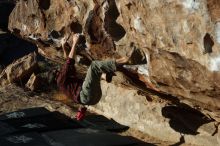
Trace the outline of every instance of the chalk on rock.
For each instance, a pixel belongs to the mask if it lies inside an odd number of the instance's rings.
[[[0,142],[1,146],[50,146],[47,142],[40,134],[36,133],[27,133],[25,134],[11,135],[3,137],[0,138]]]
[[[18,131],[16,129],[10,126],[6,123],[0,121],[0,130],[1,128],[0,132],[0,136],[1,136],[12,133]]]
[[[10,119],[14,119],[25,118],[38,116],[48,114],[51,112],[49,111],[45,108],[41,107],[36,107],[38,108],[32,108],[21,110],[20,110],[13,112],[8,113],[1,115],[0,114],[0,119],[1,121]]]
[[[83,126],[76,121],[73,120],[60,113],[56,112],[54,112],[49,114],[32,117],[22,118],[16,119],[12,119],[4,120],[5,123],[16,129],[20,132],[31,132],[33,131],[38,132],[42,132],[54,130],[67,129],[72,129],[83,128]]]

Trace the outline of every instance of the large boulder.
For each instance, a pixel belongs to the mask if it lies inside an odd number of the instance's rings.
[[[85,0],[34,0],[28,1],[24,0],[20,0],[11,14],[9,26],[10,31],[21,37],[37,44],[42,52],[50,58],[54,59],[56,55],[62,58],[61,40],[65,39],[70,47],[73,33],[82,33],[85,35],[87,42],[91,44],[89,50],[94,59],[115,58],[125,55],[129,52],[131,47],[136,47],[144,52],[148,63],[144,65],[139,65],[128,69],[128,74],[135,81],[142,85],[143,90],[150,88],[158,92],[169,94],[178,97],[178,100],[187,100],[188,104],[193,103],[194,106],[200,106],[205,109],[216,110],[220,107],[220,88],[218,83],[219,79],[220,64],[219,57],[220,53],[219,8],[220,4],[218,0],[168,0],[170,1],[158,0],[154,1],[150,0],[139,1],[133,0],[95,0],[91,1]],[[51,51],[54,54],[47,53]],[[50,51],[46,50],[50,47]]]
[[[169,101],[164,100],[160,99],[156,96],[140,90],[130,88],[130,85],[123,85],[118,82],[120,79],[121,81],[125,80],[121,75],[117,73],[117,77],[113,77],[113,83],[108,83],[104,81],[101,82],[102,89],[103,95],[100,102],[96,105],[88,107],[89,109],[95,112],[106,116],[113,119],[122,124],[141,131],[159,139],[166,141],[171,141],[175,145],[180,145],[184,143],[202,146],[206,146],[208,145],[215,146],[219,146],[219,137],[218,124],[210,118],[199,111],[194,109],[182,102],[178,104],[178,106]],[[163,95],[163,97],[167,95]]]
[[[23,57],[17,60],[5,68],[0,75],[0,82],[1,86],[4,86],[10,83],[18,82],[19,83],[23,83],[28,80],[28,79],[34,71],[36,71],[38,65],[36,55],[36,53],[30,53],[30,54]]]

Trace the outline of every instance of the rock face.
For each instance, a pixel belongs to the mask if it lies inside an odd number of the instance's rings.
[[[177,106],[171,103],[164,100],[158,100],[158,97],[135,90],[127,87],[120,84],[115,84],[116,79],[117,81],[122,80],[117,78],[121,75],[117,73],[117,77],[113,79],[113,83],[108,83],[102,80],[102,87],[103,95],[101,101],[96,105],[92,107],[89,107],[91,110],[109,117],[113,118],[118,122],[122,124],[127,125],[132,128],[137,129],[152,136],[160,139],[165,141],[168,140],[176,144],[172,145],[180,145],[184,143],[193,144],[203,146],[211,145],[214,146],[218,146],[219,136],[219,132],[216,131],[218,127],[216,125],[217,123],[210,119],[200,112],[190,107],[183,103]]]
[[[35,53],[31,53],[31,54],[25,56],[19,59],[10,65],[4,70],[2,72],[0,75],[0,80],[1,86],[4,86],[10,83],[19,82],[21,83],[22,81],[27,80],[30,76],[36,69],[38,64],[37,65],[36,55]]]
[[[154,1],[148,0],[143,1],[127,0],[95,0],[91,1],[81,0],[70,1],[64,0],[34,0],[30,1],[20,0],[11,14],[10,17],[9,29],[14,33],[39,45],[42,51],[48,49],[54,50],[59,57],[61,51],[60,46],[61,39],[65,39],[71,46],[71,38],[74,33],[83,33],[86,37],[87,42],[91,44],[89,49],[94,59],[112,58],[124,55],[129,51],[132,45],[144,51],[149,63],[144,66],[137,66],[138,72],[134,72],[138,77],[137,79],[145,83],[147,87],[182,98],[182,97],[216,107],[220,107],[220,97],[219,93],[220,87],[216,81],[219,76],[213,75],[213,71],[219,71],[219,54],[220,50],[219,33],[219,23],[220,15],[219,10],[220,4],[218,0],[172,0],[166,1],[158,0]]]
[[[30,78],[26,84],[25,86],[32,91],[35,91],[40,88],[40,86],[39,88],[42,79],[38,76],[33,73],[30,77]]]
[[[125,72],[136,85],[129,90],[121,86],[129,81],[118,77],[117,88],[111,84],[107,85],[102,82],[103,92],[103,97],[100,103],[91,108],[110,117],[114,117],[117,121],[135,128],[154,136],[159,137],[164,140],[172,140],[176,142],[184,140],[190,143],[202,145],[218,145],[216,136],[215,125],[212,120],[204,116],[203,113],[220,122],[220,17],[220,0],[214,0],[124,0],[27,0],[19,0],[10,16],[9,23],[9,30],[16,35],[24,39],[31,41],[39,46],[39,52],[53,60],[59,58],[63,59],[61,45],[61,40],[65,39],[70,47],[71,45],[72,36],[76,33],[82,33],[86,38],[87,43],[90,44],[89,50],[94,59],[116,58],[127,54],[134,47],[138,48],[144,52],[147,59],[147,64],[132,66],[126,66]],[[155,91],[163,94],[160,98],[169,99],[172,103],[170,107],[167,102],[162,102],[156,97],[157,102],[150,102],[153,97],[142,96],[142,91],[144,92],[150,88]],[[177,108],[174,104],[185,107],[191,106],[202,112],[196,113],[192,112],[192,108],[182,109]],[[189,123],[200,118],[201,123],[199,125],[195,124],[190,125]],[[181,124],[174,124],[179,120]],[[164,93],[174,96],[165,96]],[[186,113],[192,114],[189,118]],[[5,81],[11,81],[15,79],[8,79]],[[177,116],[180,112],[182,116]],[[158,129],[163,129],[163,131],[158,131]],[[189,122],[185,119],[191,119]],[[180,135],[184,133],[184,137]]]
[[[1,0],[0,3],[0,65],[1,67],[0,68],[4,69],[4,68],[15,60],[24,56],[37,49],[36,48],[33,44],[32,44],[20,38],[18,38],[9,32],[8,31],[8,22],[9,16],[15,6],[16,3],[15,0]]]

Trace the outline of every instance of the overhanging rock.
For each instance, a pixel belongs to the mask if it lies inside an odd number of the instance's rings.
[[[42,1],[35,0],[31,1],[19,0],[10,16],[9,25],[9,30],[15,34],[21,37],[37,44],[47,57],[52,59],[56,58],[63,59],[62,52],[60,45],[61,40],[65,39],[70,47],[72,42],[72,37],[74,33],[82,33],[86,36],[87,43],[90,43],[90,50],[92,57],[96,59],[115,58],[123,56],[130,51],[131,46],[135,46],[145,53],[148,62],[144,68],[148,74],[143,74],[136,72],[132,78],[143,82],[147,88],[176,96],[180,99],[193,100],[202,106],[215,109],[219,107],[220,95],[220,87],[218,83],[219,75],[213,74],[214,71],[219,72],[219,53],[218,32],[213,31],[219,27],[215,25],[220,17],[218,9],[219,5],[218,0],[190,1],[182,0],[184,1],[174,0],[169,2],[163,1],[153,2],[150,0],[140,1],[128,0],[102,0],[90,1],[84,0],[68,1],[64,0]]]

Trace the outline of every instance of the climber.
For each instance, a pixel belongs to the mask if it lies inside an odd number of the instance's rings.
[[[127,56],[126,57],[122,57],[119,59],[114,60],[98,61],[92,61],[92,62],[87,72],[85,79],[83,80],[77,77],[75,66],[74,68],[76,52],[76,47],[79,40],[79,34],[75,34],[73,37],[73,42],[71,50],[68,56],[67,55],[67,60],[65,64],[59,73],[57,77],[57,84],[60,90],[69,97],[71,97],[74,101],[75,102],[80,104],[83,105],[79,110],[76,116],[77,120],[79,120],[83,119],[85,115],[86,109],[85,105],[92,105],[97,104],[100,99],[102,95],[100,83],[101,77],[104,72],[106,75],[106,80],[107,82],[111,82],[111,80],[112,76],[119,66],[121,66],[129,62],[131,55],[133,51]],[[66,50],[64,47],[64,54],[66,54]],[[61,45],[64,46],[64,44]]]

